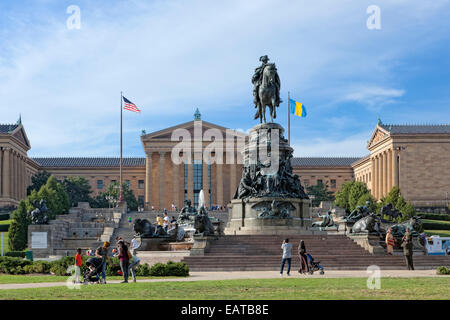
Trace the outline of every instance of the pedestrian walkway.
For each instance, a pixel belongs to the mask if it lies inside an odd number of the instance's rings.
[[[195,281],[218,280],[254,279],[273,279],[271,278],[281,279],[278,271],[253,271],[251,272],[191,272],[189,277],[181,278],[153,279],[142,279],[137,281],[140,283],[163,282],[178,282]],[[283,278],[297,278],[301,279],[316,278],[367,278],[370,274],[365,271],[359,270],[331,270],[322,275],[317,273],[313,275],[301,275],[295,272],[292,273],[290,277],[284,274]],[[413,271],[403,270],[381,270],[381,277],[390,278],[430,277],[439,277],[434,270],[417,270]],[[55,282],[51,283],[35,283],[13,284],[0,284],[0,290],[53,287],[66,286],[66,282]],[[116,284],[121,282],[121,280],[107,280],[108,284]]]

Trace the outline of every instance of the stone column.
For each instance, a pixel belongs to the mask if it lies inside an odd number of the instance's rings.
[[[164,169],[165,163],[165,153],[167,152],[161,151],[159,153],[160,158],[159,159],[159,206],[160,210],[164,209],[165,205],[165,193],[164,195],[165,187],[165,167]]]
[[[148,152],[146,158],[146,165],[145,194],[145,201],[148,205],[147,210],[151,209],[152,202],[151,198],[152,194],[152,152]]]
[[[224,203],[224,199],[223,180],[223,165],[221,162],[219,165],[219,162],[216,166],[217,170],[216,177],[216,186],[217,200],[217,204],[218,206],[222,206]]]
[[[202,182],[205,199],[205,204],[206,208],[208,208],[210,204],[209,203],[209,188],[208,169],[208,163],[204,161],[202,161]]]
[[[194,158],[192,155],[189,163],[188,161],[187,168],[188,169],[187,176],[187,199],[192,201],[192,205],[194,205],[194,199],[193,180],[193,162]]]
[[[387,195],[389,191],[388,186],[388,171],[389,167],[388,162],[387,152],[384,152],[383,155],[383,161],[384,165],[383,172],[383,187],[384,193],[383,191],[383,196],[385,196]]]
[[[180,202],[179,195],[180,188],[179,169],[179,165],[172,162],[173,170],[173,194],[174,204],[177,208],[181,208],[182,207]]]
[[[11,151],[9,148],[5,148],[3,152],[3,177],[2,181],[3,185],[3,195],[6,199],[11,197],[10,187],[11,171],[11,160],[10,162]]]
[[[375,158],[371,158],[371,174],[370,172],[371,178],[371,185],[370,187],[372,196],[376,198],[375,189],[375,180],[376,164]]]
[[[383,154],[382,153],[378,156],[380,157],[379,172],[380,186],[379,190],[380,190],[379,196],[380,200],[382,196],[383,198],[384,192],[384,182],[385,184],[384,177],[385,163],[383,158]]]
[[[394,149],[392,153],[393,169],[393,182],[392,180],[393,186],[398,186],[398,171],[397,154],[397,150]]]
[[[393,186],[392,181],[392,175],[393,177],[392,170],[392,159],[393,161],[392,155],[392,151],[390,148],[387,153],[388,169],[388,180],[387,178],[388,184],[388,191],[390,191],[391,190]]]
[[[376,160],[376,197],[378,199],[380,199],[381,195],[380,189],[381,183],[381,170],[380,165],[381,165],[380,161],[380,157],[381,156],[377,155]]]
[[[16,192],[17,188],[17,177],[16,179],[17,173],[17,160],[16,155],[14,150],[12,150],[11,153],[11,172],[12,172],[10,184],[11,192],[11,198],[16,200],[17,196]]]

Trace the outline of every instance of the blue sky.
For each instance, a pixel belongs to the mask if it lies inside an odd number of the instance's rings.
[[[281,80],[281,92],[284,102],[279,108],[277,122],[287,127],[287,93],[307,106],[307,118],[291,118],[291,139],[297,156],[359,156],[367,154],[366,144],[379,116],[384,123],[399,124],[450,123],[450,1],[437,0],[431,1],[400,0],[308,1],[196,1],[76,1],[50,0],[20,1],[0,0],[0,123],[14,123],[20,114],[31,143],[30,156],[119,156],[119,115],[120,91],[141,108],[142,114],[124,112],[124,156],[144,156],[139,137],[142,129],[150,132],[191,120],[196,107],[200,109],[204,120],[234,129],[247,130],[257,123],[253,116],[251,76],[260,56],[266,54],[277,66]],[[370,30],[365,26],[369,15],[365,12],[369,5],[378,5],[381,10],[381,30]],[[70,15],[65,12],[69,5],[78,5],[81,11],[81,29],[69,30],[65,24]]]

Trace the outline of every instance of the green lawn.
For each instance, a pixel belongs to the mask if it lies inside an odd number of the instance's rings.
[[[442,220],[436,220],[426,219],[422,219],[422,222],[425,223],[430,223],[446,225],[450,225],[450,221]]]
[[[11,224],[12,220],[11,219],[9,220],[4,220],[0,221],[0,225]]]
[[[10,251],[9,248],[8,232],[0,232],[0,236],[1,238],[1,233],[3,233],[3,244],[4,252],[6,252]]]
[[[0,274],[0,284],[26,283],[31,283],[54,282],[65,282],[68,278],[68,276],[43,275],[36,275],[32,274],[26,275],[16,275]],[[138,277],[138,279],[151,279],[172,278],[180,278],[178,277]],[[123,280],[123,276],[108,276],[106,280]]]
[[[382,299],[390,300],[397,299],[405,300],[414,299],[450,299],[450,277],[444,276],[435,278],[386,278],[381,280],[381,290],[371,290],[366,287],[366,278],[318,278],[266,279],[207,281],[143,283],[115,284],[82,286],[80,290],[63,287],[28,289],[0,290],[0,299],[64,299],[74,299],[91,300],[112,299],[116,300],[123,299],[137,300],[150,299],[201,300],[219,300],[242,299],[253,300],[286,299]]]
[[[437,235],[443,237],[450,237],[450,230],[424,230],[427,236]]]

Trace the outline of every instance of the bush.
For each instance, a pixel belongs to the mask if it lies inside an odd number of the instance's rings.
[[[50,273],[60,276],[68,275],[67,270],[68,269],[70,265],[74,265],[74,257],[72,256],[66,256],[68,257],[64,257],[59,260],[51,262]]]
[[[427,213],[418,213],[418,216],[422,219],[437,220],[446,221],[450,221],[450,214],[445,214]]]
[[[0,273],[15,274],[22,274],[26,273],[24,269],[24,267],[25,267],[32,264],[32,262],[28,260],[25,260],[21,258],[13,257],[9,257],[3,256],[5,257],[0,257]]]
[[[444,266],[441,266],[437,268],[437,272],[435,273],[442,275],[450,275],[450,269]]]
[[[184,263],[168,261],[167,265],[162,263],[157,263],[150,268],[150,276],[188,276],[189,274],[189,269],[186,263]]]
[[[10,215],[8,214],[0,214],[0,221],[8,220],[10,219]]]
[[[434,221],[426,220],[428,221],[423,221],[423,228],[427,230],[450,230],[450,223],[446,223],[437,221],[438,220]]]
[[[142,264],[139,264],[136,268],[136,275],[139,276],[143,277],[150,276],[151,274],[150,270],[150,266],[146,263]]]
[[[9,224],[1,224],[0,227],[0,232],[8,232],[8,230],[10,226]]]
[[[10,251],[5,253],[5,256],[14,257],[25,258],[25,251]]]
[[[26,273],[33,273],[46,274],[50,273],[51,267],[51,263],[46,261],[36,261],[31,264],[24,267],[25,274]]]

